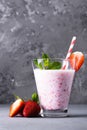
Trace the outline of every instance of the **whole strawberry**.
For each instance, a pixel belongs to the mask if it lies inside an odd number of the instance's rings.
[[[26,102],[24,109],[23,110],[23,116],[26,117],[31,117],[38,116],[40,112],[40,107],[38,103],[34,101],[30,100],[28,102],[27,100],[27,104]]]
[[[10,105],[9,116],[12,117],[17,116],[15,115],[20,115],[26,117],[31,117],[38,116],[38,115],[40,112],[40,107],[38,103],[38,97],[37,93],[33,93],[32,96],[32,100],[25,101],[23,100],[18,96],[14,95],[16,98],[16,100]]]

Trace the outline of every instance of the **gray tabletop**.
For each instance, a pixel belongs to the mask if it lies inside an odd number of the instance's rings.
[[[70,105],[69,110],[68,117],[60,118],[45,118],[39,117],[35,118],[31,118],[17,117],[11,118],[8,116],[9,110],[9,106],[11,105],[0,105],[0,130],[87,130],[87,105]]]

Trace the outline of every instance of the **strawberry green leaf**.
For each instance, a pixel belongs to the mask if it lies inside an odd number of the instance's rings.
[[[15,94],[14,95],[15,99],[22,99],[20,97]]]
[[[36,102],[38,102],[38,95],[35,91],[32,95],[32,100]]]

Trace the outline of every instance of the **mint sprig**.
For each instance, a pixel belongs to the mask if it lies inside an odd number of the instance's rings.
[[[39,60],[38,62],[38,59],[35,59],[34,62],[35,66],[40,69],[60,69],[62,65],[61,64],[61,63],[56,61],[52,61],[47,54],[43,53],[41,59],[43,60],[41,61]]]
[[[37,68],[43,69],[42,63],[40,63],[39,64],[38,59],[34,59],[34,63]]]

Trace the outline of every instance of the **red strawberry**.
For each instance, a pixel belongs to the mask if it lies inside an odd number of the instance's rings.
[[[28,101],[27,102],[24,108],[23,112],[23,116],[26,117],[31,117],[38,116],[38,115],[40,111],[40,107],[38,103],[34,101],[30,100]]]
[[[25,104],[23,100],[20,98],[18,99],[14,102],[12,103],[10,107],[9,116],[12,117],[17,116],[15,115],[19,114],[19,112],[23,109]]]
[[[84,62],[84,54],[81,52],[75,51],[77,52],[73,52],[70,56],[70,63],[73,69],[75,69],[75,71],[78,71],[80,69]]]

